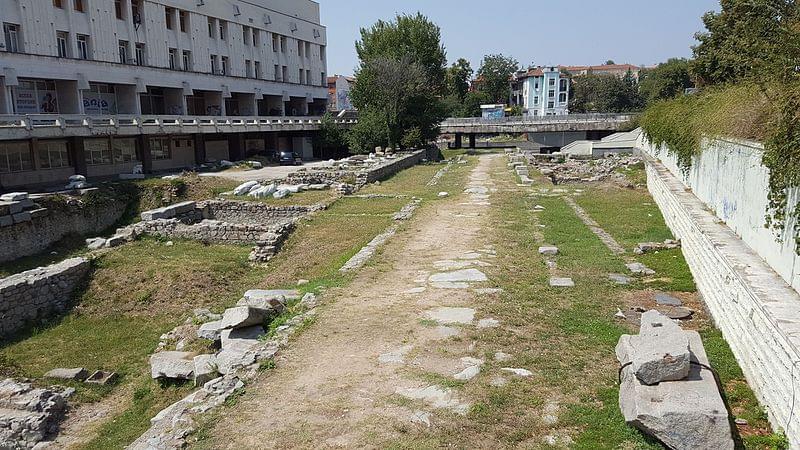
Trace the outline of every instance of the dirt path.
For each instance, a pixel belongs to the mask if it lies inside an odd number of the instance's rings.
[[[275,371],[248,389],[248,394],[214,427],[209,448],[376,447],[398,439],[414,427],[426,428],[451,415],[465,414],[472,403],[469,398],[460,398],[446,386],[451,382],[465,381],[479,372],[482,362],[472,343],[458,337],[466,328],[498,326],[497,322],[474,309],[478,295],[491,295],[492,282],[486,279],[480,268],[491,265],[495,253],[487,244],[492,231],[486,229],[492,168],[500,168],[502,156],[482,156],[470,176],[467,193],[459,194],[433,208],[424,208],[418,217],[389,243],[376,266],[363,270],[347,288],[327,292],[326,305],[314,325],[299,337],[282,356]]]

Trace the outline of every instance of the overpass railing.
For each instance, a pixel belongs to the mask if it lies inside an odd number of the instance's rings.
[[[574,114],[572,115],[546,116],[516,116],[493,119],[479,118],[449,118],[442,122],[441,127],[456,127],[476,125],[511,125],[562,124],[585,123],[612,122],[628,122],[634,118],[635,114]]]

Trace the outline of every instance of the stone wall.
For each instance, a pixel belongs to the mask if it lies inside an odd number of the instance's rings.
[[[385,179],[397,173],[420,163],[427,155],[427,150],[419,150],[399,155],[397,159],[391,160],[367,171],[366,176],[357,177],[358,184],[367,184]]]
[[[123,202],[86,205],[78,202],[58,208],[39,209],[29,220],[4,227],[0,230],[0,263],[12,261],[22,257],[38,254],[56,243],[68,235],[73,234],[84,236],[96,235],[114,225],[125,213],[127,205]]]
[[[203,210],[203,218],[239,224],[265,225],[283,222],[302,217],[324,208],[320,205],[304,206],[274,206],[258,202],[215,200],[200,203],[197,207]]]
[[[652,158],[647,158],[648,187],[664,216],[666,223],[682,242],[682,249],[706,306],[729,344],[749,383],[767,410],[771,423],[776,430],[785,430],[793,448],[800,448],[800,416],[797,412],[799,397],[794,394],[800,387],[800,319],[800,296],[759,255],[722,222],[664,165]],[[730,182],[744,185],[728,193],[733,199],[736,192],[745,195],[740,188],[757,189],[744,183],[751,177],[744,176]],[[760,165],[753,165],[750,170],[760,172]],[[753,226],[763,228],[763,224],[754,223]]]
[[[387,178],[396,173],[420,163],[424,159],[428,156],[428,150],[416,150],[396,154],[395,158],[383,160],[370,166],[364,167],[355,166],[349,169],[326,170],[322,169],[307,171],[299,171],[289,175],[284,181],[287,184],[317,184],[354,183],[359,187]]]
[[[31,324],[64,312],[72,299],[72,294],[87,274],[90,268],[90,262],[84,258],[73,258],[45,268],[39,268],[25,272],[0,280],[0,336],[8,336]]]

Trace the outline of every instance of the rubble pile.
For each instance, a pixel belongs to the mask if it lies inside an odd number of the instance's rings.
[[[30,384],[9,379],[0,381],[0,448],[19,449],[41,448],[37,445],[51,438],[57,433],[67,407],[65,398],[69,393],[60,393],[50,389],[37,389]]]
[[[619,169],[625,169],[642,162],[641,157],[629,155],[613,155],[606,158],[590,160],[569,159],[565,160],[537,160],[533,161],[543,175],[549,177],[554,184],[609,181],[626,187],[632,187],[631,183],[623,174],[619,173]]]

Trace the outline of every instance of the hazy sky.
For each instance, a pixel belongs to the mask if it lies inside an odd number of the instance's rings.
[[[694,33],[703,29],[701,17],[706,11],[719,9],[719,0],[412,0],[318,0],[321,7],[322,21],[328,31],[328,73],[333,74],[351,75],[358,63],[353,44],[359,37],[359,28],[373,23],[377,20],[392,18],[397,13],[411,13],[422,12],[441,27],[443,40],[450,62],[465,56],[476,70],[484,53],[503,53],[514,57],[523,65],[578,65],[601,64],[610,59],[618,63],[654,64],[675,56],[690,57]]]

